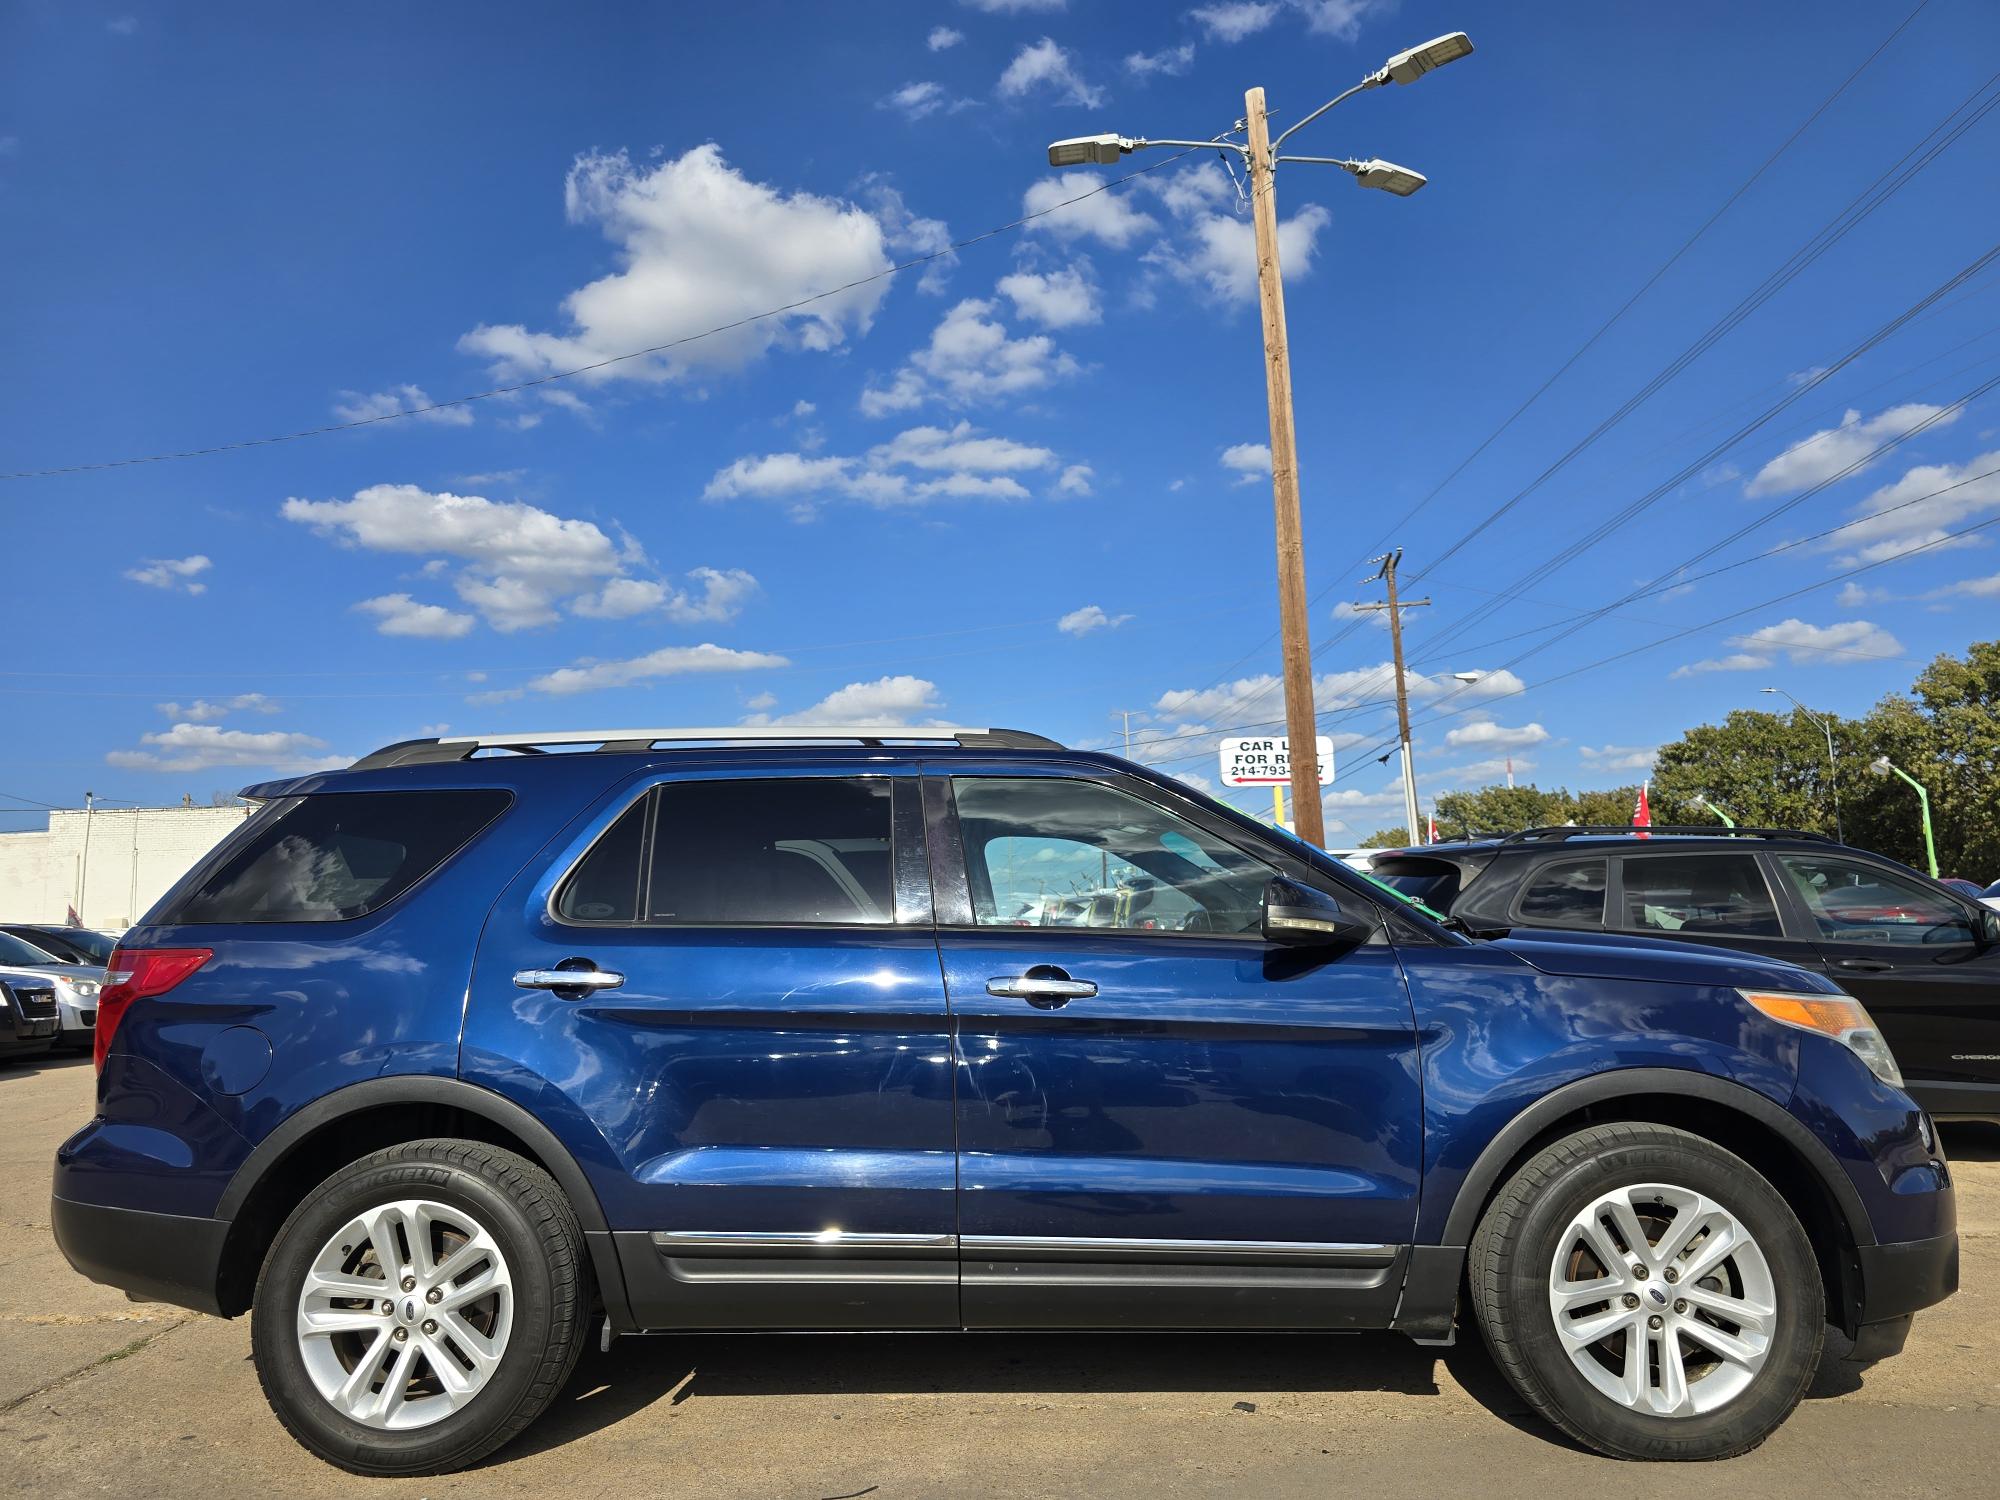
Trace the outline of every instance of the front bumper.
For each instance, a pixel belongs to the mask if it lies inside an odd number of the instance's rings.
[[[230,1222],[89,1204],[52,1196],[51,1220],[56,1243],[73,1268],[89,1279],[120,1288],[135,1300],[169,1303],[214,1315],[220,1314],[218,1291],[219,1269]]]

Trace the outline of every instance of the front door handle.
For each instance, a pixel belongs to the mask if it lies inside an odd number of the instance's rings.
[[[1836,967],[1849,971],[1878,972],[1888,971],[1894,967],[1891,962],[1872,958],[1843,958],[1836,961]]]
[[[1049,965],[1037,965],[1021,975],[989,978],[986,988],[989,996],[1021,999],[1038,1008],[1055,1009],[1066,1005],[1070,1000],[1095,996],[1098,988],[1093,982],[1072,979],[1063,969]]]
[[[514,973],[513,982],[517,988],[587,993],[619,987],[626,981],[623,974],[600,970],[594,967],[577,968],[525,969]]]

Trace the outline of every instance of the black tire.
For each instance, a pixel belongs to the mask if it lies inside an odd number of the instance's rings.
[[[1490,1350],[1509,1382],[1534,1411],[1575,1440],[1612,1458],[1653,1460],[1705,1460],[1732,1457],[1756,1447],[1785,1420],[1803,1396],[1817,1369],[1824,1335],[1825,1292],[1814,1254],[1797,1216],[1775,1189],[1746,1162],[1704,1138],[1674,1128],[1644,1124],[1614,1124],[1585,1129],[1552,1144],[1514,1174],[1490,1204],[1473,1239],[1467,1267],[1473,1308]],[[1707,1195],[1738,1219],[1764,1253],[1776,1291],[1777,1313],[1765,1362],[1741,1392],[1714,1410],[1667,1417],[1629,1409],[1599,1390],[1575,1366],[1561,1342],[1550,1309],[1550,1275],[1564,1232],[1601,1194],[1641,1183],[1666,1183]]]
[[[463,1468],[517,1436],[550,1404],[572,1372],[586,1339],[591,1291],[581,1230],[559,1185],[540,1168],[512,1151],[465,1140],[428,1139],[405,1143],[375,1153],[340,1170],[311,1192],[279,1229],[261,1269],[253,1302],[252,1347],[255,1366],[267,1401],[283,1427],[308,1450],[346,1471],[371,1477],[436,1474]],[[297,1312],[305,1277],[317,1254],[354,1214],[375,1205],[417,1196],[463,1211],[493,1236],[506,1260],[513,1291],[512,1326],[497,1368],[466,1405],[430,1425],[403,1431],[380,1430],[353,1420],[323,1397],[308,1373],[297,1333]]]

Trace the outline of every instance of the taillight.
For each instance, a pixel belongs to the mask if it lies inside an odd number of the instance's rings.
[[[211,948],[133,949],[115,948],[109,959],[103,987],[98,996],[93,1052],[95,1068],[101,1073],[114,1035],[125,1012],[133,1001],[166,993],[212,958]]]

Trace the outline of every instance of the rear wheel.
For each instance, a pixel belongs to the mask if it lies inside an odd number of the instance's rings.
[[[253,1308],[252,1349],[265,1394],[279,1420],[305,1447],[350,1472],[373,1475],[437,1473],[465,1466],[515,1436],[551,1402],[581,1353],[588,1307],[581,1233],[561,1189],[535,1165],[511,1152],[473,1142],[429,1140],[392,1147],[342,1169],[312,1193],[279,1230],[260,1276]]]
[[[1581,1442],[1614,1457],[1641,1459],[1703,1459],[1733,1456],[1761,1443],[1795,1408],[1816,1370],[1824,1333],[1824,1291],[1809,1242],[1796,1215],[1768,1182],[1744,1161],[1703,1138],[1669,1127],[1631,1124],[1594,1127],[1558,1141],[1519,1170],[1491,1204],[1471,1246],[1469,1276],[1475,1313],[1497,1361],[1515,1388],[1537,1412]]]

